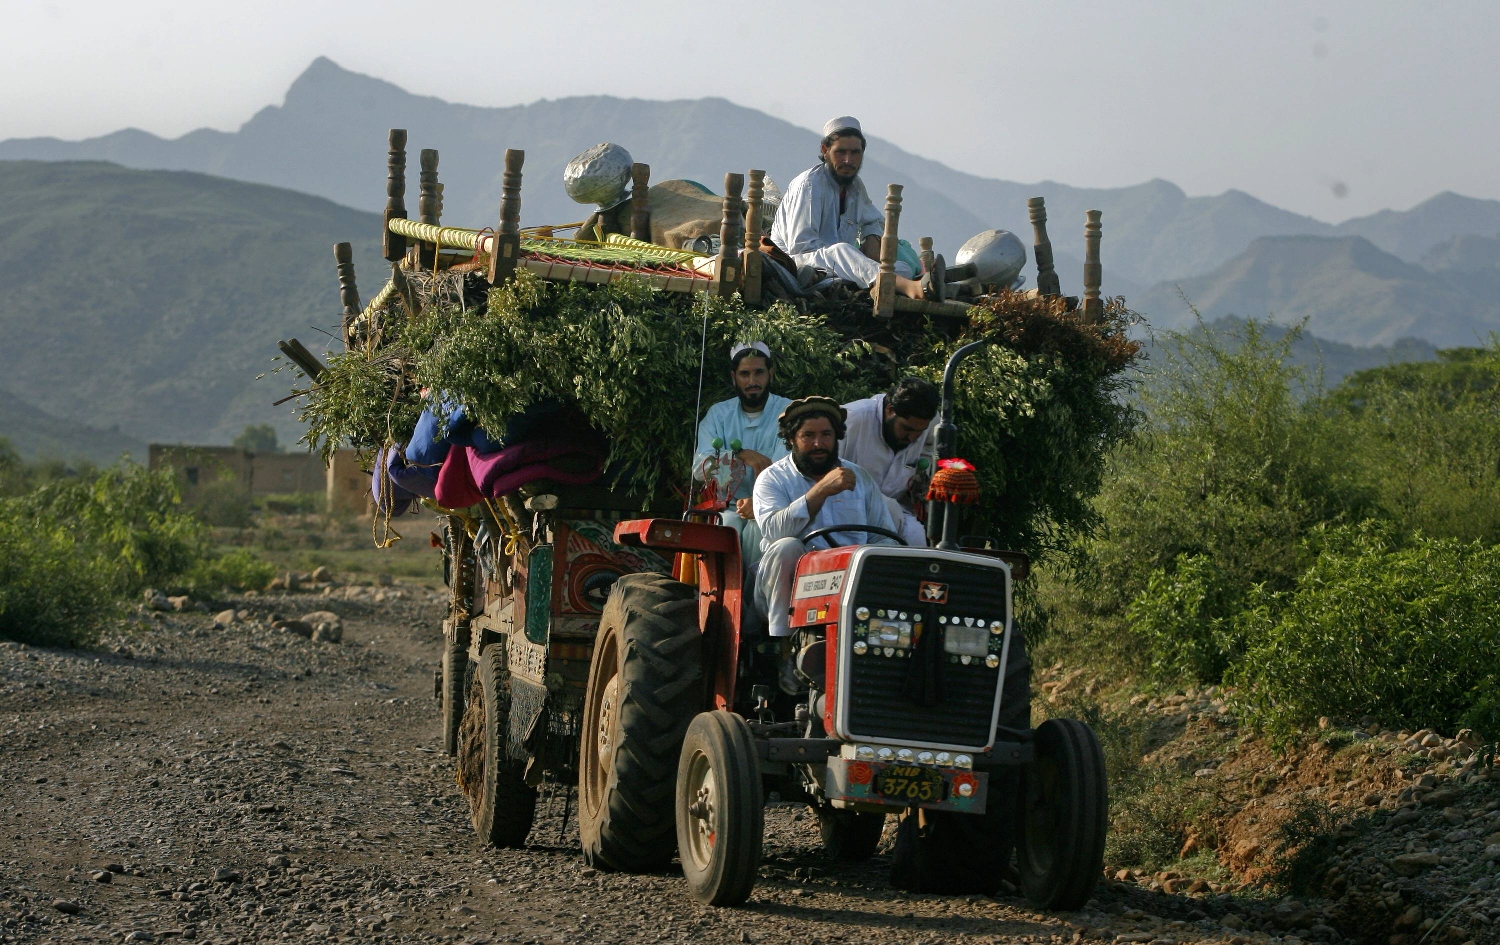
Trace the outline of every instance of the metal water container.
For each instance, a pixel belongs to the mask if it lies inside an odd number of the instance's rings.
[[[600,211],[609,210],[628,198],[633,158],[627,149],[607,141],[589,148],[570,161],[563,172],[565,190],[572,199],[582,204],[595,204]]]
[[[954,261],[960,265],[973,262],[978,270],[976,276],[962,283],[973,287],[976,293],[982,291],[984,286],[992,284],[1017,289],[1025,282],[1021,273],[1027,261],[1027,253],[1021,240],[1011,232],[1001,229],[990,229],[973,236],[959,250]]]

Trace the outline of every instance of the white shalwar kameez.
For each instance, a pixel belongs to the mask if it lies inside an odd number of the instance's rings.
[[[883,235],[883,215],[870,200],[862,180],[857,177],[844,189],[844,209],[840,210],[840,184],[825,164],[821,163],[792,180],[777,210],[770,238],[797,263],[799,269],[816,268],[864,287],[874,284],[880,265],[861,251],[860,244],[866,237]],[[897,261],[896,273],[906,278],[913,278],[914,274],[907,262]]]
[[[907,489],[920,457],[926,449],[930,427],[900,451],[893,451],[884,438],[884,410],[887,395],[883,393],[844,405],[847,413],[845,439],[840,448],[841,456],[857,464],[869,472],[886,498],[890,512],[899,532],[909,545],[922,548],[927,542],[924,528],[911,512],[905,509],[897,500]]]
[[[788,609],[792,600],[792,587],[799,558],[810,549],[801,537],[824,526],[863,524],[895,531],[884,498],[870,474],[857,465],[840,458],[841,465],[854,471],[855,487],[826,498],[816,516],[810,516],[805,495],[818,481],[801,473],[790,454],[769,466],[757,479],[754,488],[754,509],[762,534],[763,550],[755,583],[755,601],[768,620],[771,637],[790,636]],[[891,543],[891,539],[867,531],[834,532],[818,543],[818,548],[870,543]]]
[[[702,480],[705,460],[718,453],[711,444],[718,438],[726,449],[737,439],[742,449],[757,451],[774,462],[787,454],[787,449],[779,434],[778,417],[791,402],[788,398],[768,392],[763,409],[752,416],[744,411],[738,398],[722,401],[709,408],[699,426],[693,469],[694,478]],[[721,524],[734,528],[740,537],[743,565],[748,568],[759,560],[761,552],[761,532],[754,519],[742,519],[736,507],[736,500],[752,497],[755,477],[754,471],[746,467],[734,495],[728,497],[729,505],[720,515]]]

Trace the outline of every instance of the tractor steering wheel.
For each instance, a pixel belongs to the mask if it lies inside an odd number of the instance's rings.
[[[877,526],[857,524],[827,526],[815,529],[802,539],[805,545],[810,545],[813,540],[819,538],[824,538],[831,549],[835,547],[828,538],[831,534],[836,532],[859,531],[878,535],[894,539],[903,546],[909,545],[901,535],[889,529]]]

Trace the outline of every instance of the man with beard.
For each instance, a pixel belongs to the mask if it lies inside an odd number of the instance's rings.
[[[859,122],[849,115],[828,120],[823,129],[819,164],[794,178],[778,206],[770,239],[796,263],[800,273],[816,268],[862,287],[871,287],[876,279],[884,217],[870,199],[859,175],[866,143]],[[911,266],[906,261],[896,261],[897,293],[913,299],[933,298],[941,301],[946,272],[940,260],[919,282]],[[955,272],[950,278],[967,277]]]
[[[846,404],[847,428],[844,457],[868,471],[887,500],[889,509],[903,538],[912,546],[925,546],[925,530],[909,508],[920,498],[911,494],[915,491],[924,491],[926,486],[919,478],[919,490],[912,488],[918,462],[927,444],[929,428],[939,408],[940,395],[936,385],[923,379],[909,376],[901,379],[890,392]]]
[[[740,535],[743,560],[747,568],[760,558],[761,534],[753,513],[752,497],[756,477],[787,452],[779,435],[775,420],[790,402],[787,398],[771,393],[774,376],[773,360],[768,347],[762,341],[734,344],[730,354],[730,378],[737,396],[709,407],[699,426],[694,462],[694,477],[702,481],[709,465],[708,460],[731,450],[734,442],[740,443],[733,457],[741,479],[729,501],[729,507],[720,516],[721,523],[735,529]],[[716,438],[723,445],[717,450],[712,446]]]
[[[791,403],[779,417],[779,431],[791,453],[772,464],[758,477],[754,492],[755,513],[762,533],[763,550],[755,585],[755,601],[768,620],[771,637],[789,637],[789,608],[798,560],[809,548],[801,538],[817,528],[856,524],[896,530],[885,501],[873,478],[863,468],[839,458],[838,441],[845,436],[845,410],[829,397],[808,397]],[[816,543],[818,548],[867,543],[894,543],[891,538],[863,531],[835,532]]]

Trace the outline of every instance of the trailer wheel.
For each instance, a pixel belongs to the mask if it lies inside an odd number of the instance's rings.
[[[1086,903],[1102,870],[1108,811],[1106,772],[1102,749],[1092,730],[1080,721],[1052,718],[1037,728],[1035,735],[1036,758],[1023,770],[1018,845],[1018,862],[1023,894],[1035,907],[1066,912],[1080,908]]]
[[[456,634],[445,625],[440,687],[443,751],[450,756],[457,755],[459,740],[459,730],[464,716],[466,679],[469,661],[467,649],[455,639]]]
[[[715,906],[740,905],[748,899],[758,873],[764,833],[764,813],[761,781],[754,739],[744,719],[732,712],[716,710],[700,713],[690,725],[683,744],[676,779],[676,821],[677,843],[683,872],[693,896],[702,903]]]
[[[984,815],[974,815],[946,811],[910,810],[902,817],[893,851],[890,878],[893,886],[913,891],[946,894],[995,894],[1006,877],[1015,878],[1011,865],[1015,842],[1015,824],[1020,780],[1013,768],[991,770]],[[1013,729],[1030,729],[1030,663],[1025,641],[1018,627],[1013,627],[1010,653],[1005,670],[998,725]]]
[[[703,704],[702,634],[699,629],[696,590],[655,572],[622,576],[613,586],[601,618],[586,689],[579,764],[579,827],[585,861],[593,867],[639,873],[666,867],[676,850],[676,831],[672,811],[678,759],[686,729]]]
[[[481,840],[499,847],[520,847],[524,844],[533,822],[537,792],[524,782],[524,762],[509,757],[508,744],[510,696],[509,677],[502,648],[491,644],[482,651],[463,718],[459,740],[458,782],[469,800],[473,825]]]
[[[882,836],[886,815],[876,812],[859,812],[835,808],[824,803],[817,808],[820,835],[825,853],[833,859],[849,862],[865,860],[875,854]]]

